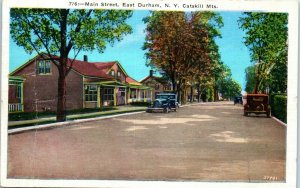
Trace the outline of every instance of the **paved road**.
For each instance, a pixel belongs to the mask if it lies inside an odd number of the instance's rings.
[[[233,181],[266,181],[263,179],[272,179],[278,181],[285,181],[286,128],[270,118],[260,117],[243,117],[242,107],[226,103],[206,103],[182,108],[178,111],[167,114],[157,113],[144,113],[103,120],[48,130],[33,131],[13,135],[9,135],[9,151],[8,176],[15,178],[104,179],[157,180]]]

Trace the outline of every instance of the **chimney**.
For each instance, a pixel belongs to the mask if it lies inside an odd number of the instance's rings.
[[[86,55],[84,55],[84,61],[87,62],[88,62],[88,56]]]
[[[150,70],[150,77],[153,77],[153,70]]]

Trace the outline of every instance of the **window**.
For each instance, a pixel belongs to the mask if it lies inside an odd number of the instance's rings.
[[[137,95],[137,91],[135,89],[131,89],[130,98],[135,98],[133,99],[137,98],[136,93]]]
[[[16,87],[16,91],[15,95],[17,95],[14,97],[18,98],[21,98],[21,86],[17,85]]]
[[[140,90],[140,98],[143,99],[144,97],[144,90]]]
[[[50,74],[51,72],[51,63],[50,61],[40,60],[39,62],[38,60],[37,67],[38,74]]]
[[[146,98],[151,98],[151,90],[147,90],[146,94]]]
[[[85,101],[96,102],[97,100],[97,86],[95,85],[86,85],[85,88]]]
[[[114,89],[112,88],[104,88],[103,100],[108,101],[114,101]]]
[[[121,77],[121,74],[119,70],[117,73],[117,77]]]
[[[111,76],[115,76],[115,71],[113,69],[111,72]]]

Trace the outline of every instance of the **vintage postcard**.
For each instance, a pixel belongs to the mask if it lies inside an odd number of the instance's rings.
[[[149,1],[129,0],[78,0],[28,1],[4,0],[2,8],[1,59],[1,114],[1,186],[14,187],[246,187],[288,188],[296,187],[297,145],[298,37],[298,3],[294,1],[278,1],[274,0],[246,1],[231,0],[217,1],[180,1],[158,0]]]

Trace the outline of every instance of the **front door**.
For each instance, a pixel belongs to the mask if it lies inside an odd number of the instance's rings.
[[[124,88],[118,88],[117,99],[117,105],[125,105],[126,96],[125,92],[126,94],[126,89]]]

